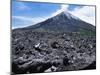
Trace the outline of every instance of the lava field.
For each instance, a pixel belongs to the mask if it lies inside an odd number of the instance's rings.
[[[50,32],[46,32],[27,30],[13,30],[12,33],[12,58],[11,56],[12,62],[12,74],[20,74],[37,73],[50,72],[67,71],[83,70],[96,69],[96,38],[95,36],[87,35],[80,35],[82,34],[72,32],[72,33],[67,32],[63,33]]]

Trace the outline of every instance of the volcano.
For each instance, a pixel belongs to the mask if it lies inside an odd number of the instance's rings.
[[[83,21],[79,18],[73,15],[68,12],[61,12],[61,13],[44,21],[34,25],[32,25],[21,29],[27,30],[31,30],[30,29],[38,31],[47,31],[51,32],[49,31],[60,32],[77,32],[84,31],[89,32],[87,31],[94,32],[95,32],[95,26],[93,26],[93,25]]]

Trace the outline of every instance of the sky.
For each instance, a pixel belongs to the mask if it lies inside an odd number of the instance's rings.
[[[88,6],[80,5],[64,4],[60,4],[48,3],[44,3],[28,2],[21,2],[14,0],[12,2],[12,26],[13,30],[15,28],[20,28],[36,24],[37,23],[44,21],[47,19],[57,15],[58,14],[64,11],[66,11],[74,15],[75,16],[76,16],[82,20],[89,23],[93,25],[95,25],[95,6]]]

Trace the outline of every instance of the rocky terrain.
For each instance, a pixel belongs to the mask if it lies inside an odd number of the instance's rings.
[[[69,14],[69,16],[61,13],[61,14],[58,15],[43,22],[36,25],[31,26],[24,28],[20,28],[12,30],[12,74],[18,74],[35,73],[50,72],[65,71],[84,70],[91,69],[95,69],[96,67],[96,40],[95,31],[95,27],[90,24],[84,22],[78,19],[71,17],[73,16]],[[89,27],[86,27],[87,26]]]

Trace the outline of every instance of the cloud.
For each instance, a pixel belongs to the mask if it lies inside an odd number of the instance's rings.
[[[68,7],[70,6],[68,5],[63,5],[65,4],[61,5],[60,9],[56,10],[55,12],[51,14],[51,17],[56,16],[56,15],[61,13],[62,12],[67,11]]]
[[[68,11],[75,16],[79,17],[80,19],[93,25],[95,25],[95,7],[91,6],[84,6],[81,8],[75,8],[75,10],[73,11]]]
[[[12,18],[21,20],[24,21],[22,20],[27,21],[33,21],[33,18],[20,16],[12,16]]]
[[[33,25],[43,21],[49,18],[48,17],[35,17],[35,18],[34,17],[25,17],[25,16],[12,16],[12,19],[13,21],[12,22],[13,22],[13,24],[17,24],[17,25],[13,25],[13,30],[14,28],[20,28],[23,27],[24,24],[24,27],[29,26],[29,25]],[[14,19],[16,19],[14,23]],[[17,23],[15,23],[17,21]],[[17,20],[18,20],[18,21]]]
[[[60,10],[64,11],[68,11],[68,9],[69,5],[61,5],[61,9]]]
[[[36,24],[37,23],[45,20],[49,18],[47,17],[37,17],[33,18],[35,17],[31,17],[19,16],[12,16],[13,19],[17,19],[23,21],[33,22],[33,24]]]
[[[17,2],[17,8],[20,10],[30,10],[30,9],[26,4],[21,2]]]

